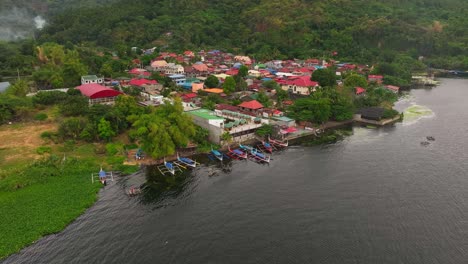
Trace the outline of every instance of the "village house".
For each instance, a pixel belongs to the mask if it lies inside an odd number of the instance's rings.
[[[90,105],[97,104],[114,104],[116,97],[124,93],[121,92],[98,84],[92,83],[90,84],[84,84],[80,86],[76,87],[76,89],[80,91],[82,95],[86,96],[90,100],[88,100]]]
[[[359,96],[364,95],[365,95],[366,91],[367,90],[361,87],[355,87],[355,95]]]
[[[383,82],[383,76],[381,75],[368,75],[368,82],[374,82],[378,84],[382,84]]]
[[[288,91],[294,94],[303,95],[310,95],[311,92],[315,91],[315,89],[319,86],[318,82],[312,81],[310,80],[310,76],[302,76],[298,77],[294,77],[286,80],[282,80],[278,83],[281,85],[281,89],[287,91]]]
[[[173,74],[175,75],[171,75],[167,76],[178,86],[182,86],[186,81],[186,79],[185,75],[181,74]]]
[[[103,77],[99,77],[96,75],[86,75],[81,77],[81,84],[92,84],[92,83],[96,84],[100,84],[104,83],[104,79]]]
[[[183,74],[185,73],[184,67],[181,65],[180,64],[168,63],[166,67],[164,68],[164,72],[166,75]]]
[[[238,107],[242,110],[256,114],[260,113],[264,106],[256,100],[252,100],[250,101],[244,102],[238,105]]]
[[[153,71],[162,72],[163,72],[166,67],[169,64],[164,60],[156,60],[151,62],[151,67]]]
[[[386,85],[385,87],[386,89],[391,91],[395,93],[398,93],[400,89],[400,87],[391,85]]]

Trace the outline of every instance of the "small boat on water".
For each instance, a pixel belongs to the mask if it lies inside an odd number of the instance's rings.
[[[223,161],[223,154],[217,150],[214,150],[212,147],[211,151],[211,155],[212,153],[214,157],[221,161]]]
[[[178,161],[184,165],[195,168],[197,164],[197,162],[189,158],[185,157],[180,157],[178,153],[177,154],[177,161]]]
[[[228,145],[228,149],[229,153],[235,157],[245,159],[247,159],[247,153],[242,151],[243,150],[236,149],[232,150]]]
[[[244,145],[240,144],[240,148],[250,153],[251,154],[251,158],[255,159],[257,161],[269,162],[270,160],[270,156],[268,156],[263,153],[257,149],[253,147],[248,145]]]
[[[267,155],[262,153],[256,149],[253,149],[251,153],[256,160],[269,163],[270,161],[270,156]]]
[[[263,141],[262,140],[262,145],[263,149],[270,153],[274,152],[273,151],[273,147],[270,143]]]
[[[175,169],[174,165],[170,162],[167,162],[164,158],[164,165],[169,173],[173,174],[174,176],[175,174]]]
[[[288,145],[288,141],[285,142],[283,141],[272,139],[271,139],[269,135],[268,138],[268,142],[273,145],[280,147],[287,147]]]

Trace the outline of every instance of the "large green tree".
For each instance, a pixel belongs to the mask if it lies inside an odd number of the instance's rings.
[[[219,80],[216,76],[212,75],[208,76],[204,83],[206,87],[211,88],[217,88],[219,85]]]
[[[320,86],[324,87],[331,86],[335,86],[336,84],[336,74],[333,68],[326,68],[324,69],[319,69],[314,71],[311,77],[311,80],[318,82]]]
[[[235,92],[236,88],[236,83],[233,77],[229,76],[227,76],[223,84],[223,89],[224,93],[228,95],[234,92]]]
[[[191,137],[195,136],[196,130],[190,116],[184,113],[182,105],[179,99],[176,99],[173,104],[167,103],[159,107],[150,113],[139,115],[132,115],[129,119],[132,123],[132,129],[130,132],[130,136],[138,140],[142,146],[143,150],[148,153],[154,158],[161,158],[175,153],[177,147],[182,147],[187,145]]]

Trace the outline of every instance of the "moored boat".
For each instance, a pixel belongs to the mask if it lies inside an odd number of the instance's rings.
[[[233,151],[228,145],[228,150],[230,154],[238,158],[246,159],[247,157],[247,153],[239,149],[234,149]]]
[[[262,140],[262,145],[263,149],[270,153],[274,152],[273,151],[273,147],[270,143],[263,141]]]
[[[223,154],[217,150],[214,150],[212,147],[211,151],[211,155],[212,153],[214,157],[221,161],[223,161]]]
[[[177,160],[181,163],[187,166],[195,168],[197,164],[197,162],[189,158],[185,157],[180,157],[178,153],[177,154]]]
[[[270,144],[281,147],[287,147],[288,145],[288,141],[285,142],[283,141],[272,139],[271,140],[270,136],[268,136],[268,140]]]
[[[171,162],[167,162],[164,158],[164,165],[169,173],[173,174],[174,176],[175,174],[175,170],[174,166]]]

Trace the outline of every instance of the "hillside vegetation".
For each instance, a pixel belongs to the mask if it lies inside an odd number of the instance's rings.
[[[39,40],[57,42],[63,44],[70,42],[114,48],[119,45],[146,47],[155,46],[162,49],[173,50],[212,48],[222,49],[252,55],[258,59],[320,57],[328,56],[333,52],[337,52],[337,57],[343,60],[362,62],[389,60],[397,53],[405,53],[415,58],[422,56],[427,58],[426,63],[436,67],[451,68],[468,68],[468,34],[464,33],[468,25],[468,2],[461,0],[317,0],[269,0],[255,1],[241,0],[237,1],[219,0],[215,1],[199,0],[187,1],[159,0],[138,0],[136,1],[113,1],[101,6],[72,4],[70,9],[58,12],[49,18],[49,25],[40,35]]]

